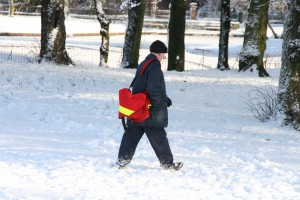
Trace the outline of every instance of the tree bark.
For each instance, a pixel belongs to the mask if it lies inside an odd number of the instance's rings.
[[[65,46],[66,36],[65,23],[64,25],[65,20],[64,11],[64,0],[42,0],[41,21],[41,44],[40,57],[39,62],[45,61],[48,62],[53,62],[60,65],[66,65],[73,64],[72,60],[68,55]]]
[[[135,68],[138,66],[139,56],[140,45],[142,32],[143,23],[144,19],[145,7],[145,0],[132,0],[129,6],[128,17],[128,23],[125,36],[125,41],[123,49],[123,56],[122,60],[121,67],[126,68]]]
[[[186,5],[185,0],[171,0],[170,18],[169,23],[169,28],[168,55],[168,66],[167,71],[173,70],[180,71],[184,71],[185,51],[185,29],[186,9]]]
[[[228,44],[229,40],[230,24],[231,20],[230,15],[230,0],[222,0],[221,4],[221,14],[220,25],[221,27],[219,41],[219,50],[218,63],[217,68],[220,70],[229,70],[228,59]]]
[[[279,102],[278,105],[280,116],[283,116],[283,121],[285,125],[289,125],[293,126],[296,130],[300,130],[300,70],[300,32],[299,34],[300,23],[299,19],[300,17],[300,13],[299,9],[300,5],[300,0],[287,0],[287,9],[286,22],[284,26],[283,36],[282,63],[279,80],[278,97]]]
[[[100,50],[100,61],[99,66],[104,66],[107,64],[109,51],[109,25],[110,23],[108,19],[107,21],[106,15],[103,9],[103,4],[102,0],[94,0],[94,3],[96,8],[97,18],[99,22],[101,27],[100,34],[102,38]]]
[[[243,47],[240,54],[239,59],[239,71],[248,71],[246,70],[253,71],[255,68],[258,72],[259,77],[270,77],[266,70],[263,64],[263,60],[264,54],[266,47],[266,40],[269,4],[270,0],[251,0],[248,14],[248,18],[245,31]]]

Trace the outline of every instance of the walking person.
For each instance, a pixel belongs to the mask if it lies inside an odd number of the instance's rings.
[[[174,163],[165,128],[168,124],[168,114],[167,107],[172,106],[172,101],[167,97],[164,76],[161,67],[161,61],[166,58],[167,48],[163,42],[156,40],[150,45],[150,54],[145,59],[137,68],[135,80],[132,85],[132,94],[134,94],[146,91],[151,102],[150,113],[150,117],[143,121],[138,123],[128,119],[127,127],[123,136],[119,150],[117,164],[119,168],[124,168],[131,162],[139,142],[142,137],[145,133],[161,165],[165,169],[178,170],[183,166],[183,162]],[[146,68],[142,75],[138,75],[144,65],[149,59],[154,59]]]

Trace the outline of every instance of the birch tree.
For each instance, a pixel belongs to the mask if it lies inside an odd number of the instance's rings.
[[[45,61],[48,62],[53,62],[60,65],[66,65],[73,64],[72,60],[68,55],[65,46],[66,36],[65,23],[64,25],[65,20],[64,11],[64,0],[42,0],[41,21],[41,44],[40,57],[39,62]]]
[[[185,0],[171,0],[170,18],[169,21],[169,28],[168,55],[168,66],[167,71],[173,70],[180,71],[184,71],[185,51],[185,40],[184,42],[185,34],[185,29],[186,9],[186,5]]]
[[[248,17],[244,37],[243,47],[240,53],[239,58],[239,71],[247,71],[247,70],[251,71],[257,70],[259,77],[270,77],[266,70],[263,62],[264,54],[266,47],[266,39],[268,16],[268,12],[269,4],[270,0],[250,0],[250,6],[248,12]]]
[[[110,22],[109,21],[106,17],[106,15],[103,9],[103,4],[102,0],[94,0],[94,3],[96,8],[97,18],[99,22],[101,27],[100,34],[102,38],[100,50],[100,61],[99,66],[104,66],[106,65],[108,60],[109,46],[109,26]]]
[[[144,19],[145,7],[145,0],[126,0],[126,1],[122,3],[129,7],[128,8],[128,22],[126,31],[125,36],[125,40],[123,50],[123,55],[122,60],[121,67],[126,68],[135,68],[138,66],[139,56],[140,45],[142,32],[143,23]]]
[[[221,27],[219,41],[219,50],[218,63],[217,68],[220,70],[225,70],[229,69],[228,60],[228,45],[230,28],[230,24],[231,20],[230,15],[230,0],[222,0],[221,3],[221,12],[220,25]]]
[[[300,65],[300,20],[299,22],[300,14],[300,0],[287,0],[287,4],[286,21],[284,27],[283,35],[282,56],[282,63],[279,80],[278,95],[278,105],[279,112],[283,117],[283,121],[285,125],[290,125],[296,129],[296,130],[300,130]]]

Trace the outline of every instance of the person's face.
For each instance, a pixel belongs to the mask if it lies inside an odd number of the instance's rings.
[[[159,61],[163,61],[161,60],[166,59],[166,53],[159,53],[157,58]]]

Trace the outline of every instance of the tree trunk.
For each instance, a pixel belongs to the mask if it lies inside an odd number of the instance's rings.
[[[121,67],[126,68],[135,68],[138,66],[139,56],[140,45],[142,32],[143,23],[144,19],[145,7],[145,0],[132,0],[130,6],[129,4],[128,19],[128,23],[125,36],[125,41],[123,49],[123,56],[122,60]]]
[[[298,8],[300,7],[300,1],[296,0],[287,0],[287,9],[286,22],[284,26],[283,36],[282,63],[280,74],[279,82],[278,95],[279,104],[278,108],[280,113],[283,118],[285,125],[292,125],[295,129],[300,130],[300,71],[300,32],[299,34],[300,23],[299,19],[300,17],[300,13]]]
[[[100,61],[99,66],[104,66],[106,65],[108,60],[109,46],[109,24],[110,24],[109,20],[107,20],[105,13],[103,9],[103,4],[102,0],[94,0],[95,5],[97,14],[97,18],[99,22],[101,27],[100,34],[102,38],[102,40],[100,50]]]
[[[9,3],[9,16],[12,17],[14,16],[14,0],[10,0]]]
[[[230,0],[222,0],[221,13],[220,25],[221,27],[219,41],[219,52],[218,63],[217,68],[220,70],[227,70],[229,69],[228,60],[228,45],[230,28],[230,24],[231,20],[230,15]]]
[[[248,70],[253,71],[255,67],[258,72],[259,77],[269,77],[269,75],[264,67],[263,62],[264,53],[266,48],[266,40],[267,28],[268,16],[269,0],[251,0],[246,27],[244,38],[243,48],[242,49],[239,58],[239,71],[246,71]]]
[[[185,29],[186,9],[186,5],[185,0],[171,0],[170,18],[169,23],[169,28],[168,55],[168,66],[167,71],[173,70],[180,71],[184,71],[185,51],[185,44],[184,40],[185,36]]]
[[[65,23],[64,25],[65,20],[64,11],[64,0],[44,0],[42,1],[41,20],[41,44],[40,57],[39,62],[45,61],[48,62],[53,62],[60,65],[66,65],[73,64],[72,60],[71,60],[66,51],[65,44],[66,38]]]

